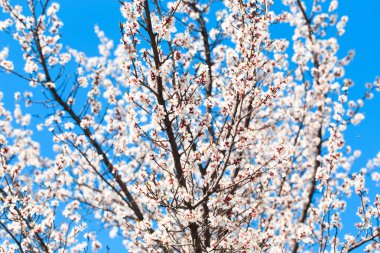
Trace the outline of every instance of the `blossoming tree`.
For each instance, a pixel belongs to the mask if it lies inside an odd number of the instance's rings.
[[[366,169],[351,168],[358,153],[345,144],[344,132],[349,124],[358,124],[364,118],[360,111],[364,100],[371,97],[374,90],[380,88],[380,79],[368,85],[364,99],[350,100],[348,94],[353,82],[345,76],[344,68],[354,56],[352,51],[342,58],[337,57],[338,37],[344,33],[347,17],[337,15],[338,0],[316,0],[306,5],[302,0],[282,0],[282,7],[273,8],[273,0],[226,0],[222,1],[176,0],[172,1],[134,0],[119,3],[124,20],[120,23],[120,42],[114,45],[97,26],[95,31],[99,39],[99,56],[89,57],[84,53],[62,45],[60,29],[64,23],[57,16],[59,5],[48,0],[30,0],[21,5],[13,5],[9,0],[0,0],[2,11],[0,30],[19,43],[25,66],[17,67],[8,57],[9,49],[1,45],[0,58],[1,76],[9,74],[25,80],[25,91],[15,93],[16,106],[0,103],[0,252],[81,252],[96,251],[105,247],[86,221],[90,216],[98,219],[111,236],[121,238],[128,252],[350,252],[362,246],[368,251],[379,249],[379,230],[380,194],[371,200],[368,196],[365,181],[369,175],[376,181],[380,176],[372,169],[380,165],[380,158],[370,161]],[[46,120],[36,128],[52,136],[55,156],[43,155],[31,129],[36,126],[30,114],[34,109]],[[340,221],[350,195],[358,195],[357,211],[358,223],[348,224]],[[270,31],[278,22],[289,25],[293,32],[282,39],[274,39]],[[349,236],[341,233],[342,224],[352,228]]]

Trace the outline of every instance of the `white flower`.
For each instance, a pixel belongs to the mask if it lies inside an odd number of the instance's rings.
[[[50,89],[55,88],[55,84],[52,82],[47,82],[46,85],[46,87]]]
[[[30,58],[29,57],[26,61],[24,68],[24,71],[27,73],[31,74],[36,71],[38,70],[38,65]]]
[[[0,61],[0,66],[6,70],[8,72],[9,72],[13,71],[14,67],[13,62],[7,60],[4,60]]]
[[[331,12],[337,9],[338,7],[338,1],[336,0],[332,0],[329,6],[329,7],[328,11]]]
[[[82,76],[77,79],[79,80],[77,80],[80,86],[85,88],[89,85],[88,84],[87,78],[86,78]]]
[[[3,21],[0,21],[0,31],[6,30],[7,28],[13,24],[13,21],[11,19],[7,19]]]
[[[215,40],[217,35],[219,34],[219,30],[214,28],[212,28],[209,33],[210,38],[213,40]]]
[[[62,53],[62,55],[61,53],[59,57],[60,59],[60,64],[63,65],[64,65],[71,60],[71,55],[68,53]]]
[[[110,238],[115,238],[117,235],[118,229],[115,225],[110,231],[109,234]]]
[[[55,14],[59,9],[59,7],[60,7],[58,3],[54,2],[54,4],[53,2],[49,8],[48,8],[46,12],[47,16],[51,16]]]
[[[358,114],[354,114],[356,115],[351,119],[351,123],[355,125],[361,124],[359,123],[365,118],[364,114],[360,113],[356,113]]]
[[[7,143],[7,141],[5,137],[1,134],[0,135],[0,145],[8,144]]]

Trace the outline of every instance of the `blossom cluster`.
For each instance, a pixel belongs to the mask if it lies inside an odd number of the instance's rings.
[[[339,36],[344,34],[348,18],[337,14],[338,0],[315,0],[309,10],[301,0],[282,0],[283,11],[275,11],[273,0],[226,0],[221,2],[188,0],[163,1],[133,0],[120,4],[123,21],[120,25],[121,38],[119,43],[113,43],[97,25],[94,30],[99,40],[98,55],[90,57],[86,53],[62,46],[60,30],[64,23],[58,18],[59,4],[48,0],[31,1],[25,6],[13,5],[7,0],[0,0],[0,5],[7,18],[0,21],[0,30],[10,34],[20,45],[24,67],[17,69],[9,59],[9,48],[3,47],[0,52],[0,69],[28,81],[30,91],[15,93],[16,105],[12,113],[0,103],[0,211],[0,238],[0,252],[70,252],[97,251],[105,247],[85,220],[93,217],[108,231],[111,238],[119,237],[130,252],[293,252],[318,250],[322,252],[337,250],[349,252],[365,244],[367,251],[379,250],[379,195],[371,202],[366,185],[367,174],[377,183],[380,177],[374,168],[380,166],[379,157],[368,162],[368,168],[354,169],[354,162],[360,155],[360,151],[352,151],[345,141],[345,132],[350,124],[358,124],[365,118],[360,109],[379,87],[379,80],[366,85],[366,92],[362,99],[352,100],[348,94],[354,82],[345,76],[345,68],[355,55],[352,51],[342,58],[338,58]],[[32,138],[33,118],[22,112],[42,105],[43,121],[36,125],[37,129],[52,138],[52,156],[42,154],[39,143]],[[353,195],[357,198],[357,224],[345,224],[343,214],[347,206],[347,199]],[[293,33],[284,39],[272,38],[271,27],[280,23],[290,27]],[[341,235],[343,225],[351,227],[356,234]]]

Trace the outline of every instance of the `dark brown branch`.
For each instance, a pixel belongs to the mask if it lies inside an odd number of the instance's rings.
[[[159,104],[164,108],[165,113],[164,120],[163,118],[166,133],[168,137],[169,143],[171,147],[171,153],[174,161],[174,165],[176,173],[177,180],[181,186],[186,188],[186,183],[185,179],[183,175],[183,169],[181,163],[181,156],[179,152],[171,121],[170,120],[169,115],[167,110],[163,93],[164,87],[162,78],[158,74],[157,79],[157,95],[156,97]],[[161,66],[159,54],[158,47],[152,25],[150,9],[149,8],[149,4],[148,0],[144,0],[144,10],[146,15],[146,19],[147,31],[149,36],[151,47],[153,52],[153,56],[156,70],[159,70],[160,66]]]
[[[376,237],[380,237],[380,233],[378,229],[378,232],[375,234],[357,243],[353,246],[350,248],[349,248],[347,252],[350,252],[356,249],[366,243],[370,241],[375,239]]]

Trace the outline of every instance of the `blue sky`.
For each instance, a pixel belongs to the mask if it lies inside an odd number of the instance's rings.
[[[355,86],[349,95],[352,99],[361,97],[365,91],[364,84],[373,81],[380,73],[380,0],[341,0],[338,11],[339,15],[349,15],[349,21],[346,28],[346,34],[340,38],[340,51],[342,55],[350,49],[355,49],[356,53],[355,59],[346,69],[346,76],[355,81]],[[123,21],[119,11],[119,4],[117,0],[60,0],[61,8],[59,15],[65,24],[62,30],[64,45],[80,50],[92,55],[97,54],[97,38],[94,32],[94,25],[98,25],[111,38],[117,43],[120,37],[119,22]],[[358,126],[351,126],[346,133],[346,139],[353,149],[362,149],[362,155],[355,165],[357,169],[365,166],[367,160],[374,157],[380,149],[380,94],[375,94],[374,99],[367,101],[363,109],[366,119]],[[13,97],[12,92],[16,90],[23,90],[25,84],[7,75],[0,74],[0,90],[9,96],[6,101],[14,101],[8,98]],[[111,252],[119,252],[119,244],[114,241],[109,241]],[[10,41],[0,35],[0,46],[9,45],[15,48]],[[371,187],[372,195],[379,188]]]

